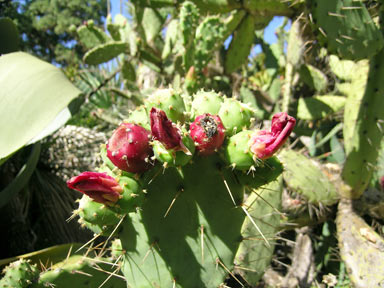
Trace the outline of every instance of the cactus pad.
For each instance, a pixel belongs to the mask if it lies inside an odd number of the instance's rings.
[[[86,64],[93,65],[98,65],[113,59],[122,53],[127,52],[128,47],[126,42],[110,42],[108,43],[102,44],[97,46],[90,50],[84,55],[83,60]]]

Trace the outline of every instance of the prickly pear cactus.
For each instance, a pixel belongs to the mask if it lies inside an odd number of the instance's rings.
[[[123,263],[121,269],[129,287],[218,287],[234,269],[236,255],[240,255],[236,261],[241,265],[246,247],[258,247],[250,257],[256,260],[258,251],[269,256],[263,260],[263,267],[268,265],[272,249],[269,239],[277,232],[265,226],[263,221],[253,220],[263,218],[266,211],[278,209],[281,194],[279,188],[263,194],[263,199],[269,202],[269,208],[263,209],[263,203],[248,194],[276,179],[282,172],[282,165],[273,155],[288,137],[296,121],[285,113],[277,113],[272,120],[271,131],[257,130],[246,130],[250,137],[243,145],[249,150],[250,161],[248,166],[234,167],[229,158],[233,157],[226,147],[225,137],[235,137],[238,131],[232,127],[247,128],[253,111],[239,101],[232,102],[229,98],[223,103],[217,93],[200,91],[192,101],[194,120],[190,123],[183,96],[172,89],[163,89],[154,92],[144,104],[146,108],[132,113],[129,120],[136,123],[148,123],[150,137],[141,137],[146,129],[134,123],[122,123],[113,133],[102,154],[105,163],[99,172],[85,172],[68,181],[68,186],[85,194],[77,211],[81,222],[96,233],[120,239]],[[220,118],[220,111],[229,108],[241,114],[223,113],[231,128],[227,129]],[[242,275],[254,285],[263,273],[259,273],[255,276]],[[152,146],[154,154],[139,152],[148,145]],[[269,249],[265,250],[259,240],[251,239],[251,234],[265,242]],[[271,217],[272,226],[277,227],[278,218]],[[245,201],[245,196],[258,201]],[[144,111],[148,113],[146,122]],[[211,101],[201,101],[207,98]]]
[[[339,54],[341,57],[353,60],[368,58],[379,52],[383,46],[384,42],[382,34],[369,13],[363,2],[350,0],[345,1],[339,0],[323,0],[319,1],[313,0],[308,0],[307,2],[310,8],[312,16],[312,20],[318,31],[318,37],[322,42],[327,44],[327,48],[330,52]]]
[[[0,282],[0,288],[23,288],[30,287],[34,283],[36,283],[39,277],[39,271],[35,265],[31,265],[28,260],[21,259],[12,263],[3,270],[4,275]]]
[[[344,129],[346,144],[347,157],[342,174],[343,179],[347,185],[343,191],[344,196],[355,198],[360,197],[370,181],[379,152],[381,140],[383,135],[381,122],[384,117],[384,110],[381,109],[383,102],[383,98],[381,94],[384,89],[383,83],[380,77],[384,72],[383,68],[384,50],[370,60],[370,64],[368,78],[364,93],[353,97],[348,97],[346,105],[352,110],[352,114],[356,115],[356,122],[347,122],[350,117],[347,108],[345,112],[346,125]],[[356,101],[360,95],[359,105],[356,105]]]

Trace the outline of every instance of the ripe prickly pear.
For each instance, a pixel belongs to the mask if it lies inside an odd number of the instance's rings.
[[[225,130],[221,120],[219,116],[207,113],[197,116],[194,122],[190,126],[190,134],[196,145],[196,147],[199,151],[200,155],[208,155],[213,153],[222,146],[225,136]]]
[[[107,155],[113,164],[122,170],[133,173],[140,173],[147,170],[152,166],[149,162],[149,158],[152,154],[152,149],[149,142],[151,136],[149,131],[139,125],[130,123],[122,123],[114,132],[107,145]]]
[[[274,115],[272,119],[271,132],[263,130],[255,132],[252,136],[250,142],[250,148],[251,152],[255,154],[257,158],[264,160],[272,156],[285,142],[294,128],[296,121],[295,119],[284,112],[281,112]]]
[[[188,148],[184,144],[182,140],[181,132],[173,122],[169,120],[165,112],[157,108],[153,107],[150,112],[151,131],[154,139],[157,140],[164,145],[165,149],[172,149],[175,151],[182,151],[188,155],[192,155]]]
[[[381,189],[384,190],[384,177],[383,175],[380,179],[380,181]]]
[[[105,173],[93,172],[84,172],[79,175],[71,178],[67,183],[67,186],[71,189],[76,190],[90,197],[96,202],[108,205],[112,205],[118,201],[120,197],[120,193],[122,193],[123,189],[115,179]]]

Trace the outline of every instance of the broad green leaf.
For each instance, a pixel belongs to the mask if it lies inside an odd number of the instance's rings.
[[[80,94],[80,90],[75,87],[58,68],[26,53],[20,52],[15,52],[0,57],[0,113],[1,117],[0,134],[3,138],[0,142],[0,159],[4,158],[16,151],[28,143],[35,142],[41,139],[51,132],[55,130],[65,123],[71,115],[67,107],[70,102]]]
[[[13,52],[19,50],[19,33],[17,27],[13,21],[9,18],[0,18],[0,40],[1,38],[0,47],[0,54],[3,54]]]

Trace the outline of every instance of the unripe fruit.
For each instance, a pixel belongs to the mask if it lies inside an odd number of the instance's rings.
[[[199,150],[200,155],[208,155],[213,153],[219,149],[222,145],[225,137],[225,130],[221,120],[219,116],[207,113],[197,116],[194,122],[190,126],[190,136],[194,141],[196,145],[197,150]]]
[[[128,123],[122,123],[114,132],[107,145],[107,155],[113,164],[122,170],[133,173],[140,173],[147,170],[152,166],[149,162],[149,158],[152,154],[152,149],[149,142],[150,140],[150,132],[144,128],[136,124]]]

